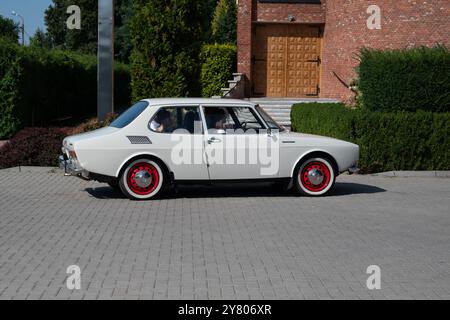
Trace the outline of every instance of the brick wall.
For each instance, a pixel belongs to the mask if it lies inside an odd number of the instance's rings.
[[[396,1],[388,0],[328,0],[327,5],[323,52],[322,79],[321,84],[323,97],[339,98],[346,100],[352,97],[352,93],[341,84],[331,72],[335,71],[346,83],[355,78],[354,68],[359,64],[355,55],[361,47],[383,48],[398,48],[411,47],[423,45],[432,46],[437,43],[443,43],[450,46],[450,0],[400,0]],[[381,30],[368,30],[366,23],[368,17],[367,8],[373,4],[378,5],[381,9],[381,15],[382,19]]]
[[[254,0],[239,0],[238,4],[237,41],[237,59],[238,63],[237,67],[237,71],[244,74],[245,77],[251,82],[251,57],[252,35],[252,14],[254,14],[252,9]],[[246,87],[246,96],[250,96],[250,83]]]
[[[288,16],[293,15],[296,23],[325,23],[325,28],[322,53],[321,96],[348,100],[354,95],[332,74],[333,70],[344,82],[348,83],[355,78],[354,68],[359,64],[356,55],[359,49],[364,46],[376,48],[398,48],[418,46],[422,45],[431,46],[438,42],[450,46],[450,0],[327,0],[323,0],[321,5],[306,4],[272,3],[261,3],[255,0],[238,0],[238,71],[245,74],[251,82],[252,32],[252,23],[268,22],[283,23],[288,21]],[[366,23],[368,17],[367,8],[374,4],[381,8],[382,20],[381,30],[368,30]]]
[[[256,2],[256,20],[259,22],[288,22],[288,16],[293,14],[296,23],[325,23],[326,12],[325,10],[326,4],[325,6],[326,1],[323,0],[321,5],[313,4],[274,3],[266,3]]]

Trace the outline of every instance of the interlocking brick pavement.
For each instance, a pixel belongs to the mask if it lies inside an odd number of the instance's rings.
[[[279,191],[270,186],[180,187],[178,195],[170,194],[161,200],[142,202],[129,201],[118,192],[104,185],[63,176],[59,170],[47,168],[0,169],[0,299],[393,299],[450,299],[450,178],[396,178],[365,176],[342,176],[338,178],[335,194],[324,198],[297,197],[292,193]],[[81,269],[81,290],[69,291],[66,286],[66,268],[77,264]],[[379,265],[381,269],[381,290],[368,290],[366,286],[368,265]]]

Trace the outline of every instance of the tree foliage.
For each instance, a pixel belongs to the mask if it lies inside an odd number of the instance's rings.
[[[19,36],[19,25],[12,20],[13,19],[6,18],[0,15],[0,37],[2,37],[10,40],[14,42],[18,42]]]
[[[201,45],[204,38],[204,31],[201,20],[205,13],[205,0],[134,0],[134,6],[135,14],[132,19],[130,26],[133,48],[131,58],[133,99],[138,100],[145,97],[180,96],[194,95],[199,93],[198,76],[198,57]]]
[[[98,2],[90,0],[54,0],[45,13],[45,20],[48,35],[54,48],[76,51],[95,54],[97,51],[98,27]],[[132,8],[132,0],[115,0],[115,32],[116,36],[115,47],[116,58],[122,61],[127,61],[131,50],[131,41],[129,36],[128,25],[129,18],[133,15]],[[71,5],[76,5],[80,7],[81,11],[81,30],[71,30],[67,29],[66,22],[69,16],[66,9]]]
[[[218,43],[229,43],[236,44],[237,30],[237,8],[235,0],[219,0],[214,15],[212,22],[211,28],[212,32],[212,40]]]
[[[35,47],[50,49],[51,47],[51,41],[47,33],[42,30],[43,29],[38,28],[34,35],[30,38],[30,46]]]

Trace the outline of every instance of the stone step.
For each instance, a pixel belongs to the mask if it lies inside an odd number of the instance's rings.
[[[243,74],[241,73],[234,73],[233,74],[232,73],[233,77],[234,80],[232,81],[238,81],[242,80]]]
[[[290,114],[291,112],[291,110],[276,110],[263,108],[267,113],[271,113],[284,114]]]
[[[288,112],[287,113],[291,112],[292,109],[290,108],[269,108],[262,106],[260,107],[262,108],[268,112],[280,112],[284,113]]]
[[[291,117],[289,116],[278,116],[276,117],[271,115],[274,120],[279,121],[290,121],[291,119]]]
[[[273,119],[277,120],[284,119],[289,119],[290,121],[290,114],[270,114],[269,112],[269,114]]]
[[[260,106],[267,109],[289,109],[289,110],[291,109],[293,105],[278,105],[262,104],[257,104]]]
[[[252,102],[260,104],[287,104],[310,103],[336,103],[340,102],[340,101],[336,99],[324,98],[297,98],[299,99],[292,98],[294,99],[288,98],[284,99],[266,98],[250,98],[249,100]]]

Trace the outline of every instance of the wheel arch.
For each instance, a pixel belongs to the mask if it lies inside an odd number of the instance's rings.
[[[152,160],[158,162],[162,167],[163,172],[171,181],[171,176],[170,174],[171,172],[169,167],[162,159],[157,156],[153,154],[147,153],[141,153],[133,155],[123,162],[117,172],[117,179],[121,177],[122,173],[129,164],[138,159],[142,158]]]
[[[339,174],[339,167],[337,162],[335,158],[330,153],[323,150],[311,150],[313,151],[309,151],[301,156],[296,162],[291,171],[291,178],[293,178],[294,174],[297,169],[302,163],[305,160],[309,158],[316,157],[325,157],[329,159],[334,170],[334,171],[336,178]]]

